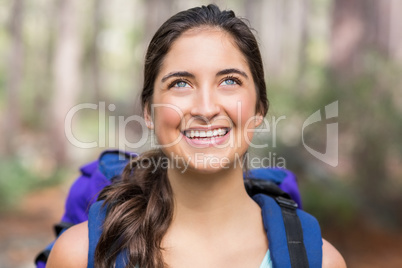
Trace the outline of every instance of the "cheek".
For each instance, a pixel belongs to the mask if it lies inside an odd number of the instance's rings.
[[[188,108],[189,102],[186,98],[178,97],[173,97],[167,94],[166,96],[156,94],[154,98],[154,103],[152,107],[155,124],[155,129],[154,129],[156,138],[160,145],[167,145],[169,144],[174,145],[180,138],[180,131],[182,128],[184,115],[188,112]]]
[[[245,95],[238,98],[231,100],[227,102],[233,105],[227,106],[226,110],[234,122],[239,127],[243,128],[245,127],[250,128],[254,128],[254,121],[251,122],[250,120],[255,118],[256,103],[255,96]]]
[[[232,100],[227,103],[233,103],[233,105],[227,106],[227,110],[229,117],[233,120],[233,124],[235,124],[237,130],[236,133],[238,141],[242,140],[240,144],[243,148],[243,146],[248,146],[251,142],[253,137],[255,126],[255,119],[256,113],[255,115],[256,105],[256,97],[251,95],[244,95]]]
[[[165,128],[178,128],[182,119],[182,112],[177,106],[173,105],[164,104],[160,106],[155,108],[154,111],[155,127],[155,131],[158,135],[159,132],[164,132]],[[165,133],[163,134],[167,134],[169,133]]]

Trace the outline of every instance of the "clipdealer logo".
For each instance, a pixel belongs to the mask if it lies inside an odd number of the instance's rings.
[[[154,132],[148,129],[143,118],[138,115],[133,115],[128,117],[111,115],[106,117],[107,111],[114,112],[117,107],[113,104],[106,106],[105,102],[99,102],[99,104],[89,103],[82,103],[72,107],[65,117],[65,134],[70,143],[76,147],[86,149],[98,147],[114,147],[117,145],[120,150],[125,150],[126,148],[137,149],[146,144],[150,135],[152,146],[161,146],[155,142]],[[301,128],[302,144],[309,153],[321,161],[329,165],[334,167],[338,166],[338,123],[332,120],[326,124],[326,148],[324,153],[317,151],[306,144],[305,137],[305,131],[310,126],[318,122],[338,117],[338,100],[325,106],[323,110],[324,118],[322,118],[321,109],[317,110],[305,120]],[[73,118],[76,114],[85,109],[95,110],[98,114],[98,135],[97,139],[87,142],[82,141],[73,135]],[[247,136],[245,132],[245,140],[251,148],[259,148],[276,147],[277,129],[278,123],[287,118],[286,116],[281,116],[278,118],[272,117],[271,124],[265,117],[259,128],[246,131],[252,131],[264,136],[271,134],[272,143],[269,147],[269,141],[265,140],[262,144],[254,144]],[[125,130],[128,124],[133,122],[140,123],[141,132],[140,139],[136,142],[130,142],[125,135]],[[166,108],[173,109],[182,118],[183,114],[179,108],[173,105],[163,105],[156,105],[151,109],[158,108]],[[180,136],[175,141],[163,146],[172,146],[180,141]],[[225,146],[235,146],[234,141],[230,140]],[[240,113],[242,108],[240,103],[238,103],[238,112]],[[256,119],[251,117],[246,123],[246,127],[250,124],[250,120]],[[116,132],[118,134],[117,140],[118,144],[116,144]],[[241,121],[236,123],[241,126]],[[234,123],[228,119],[230,124]]]
[[[321,109],[315,112],[306,119],[303,124],[302,129],[302,139],[303,145],[309,153],[318,159],[327,164],[333,167],[339,166],[338,165],[338,123],[326,123],[326,148],[325,153],[319,152],[308,146],[305,142],[304,136],[304,132],[305,128],[315,123],[323,120],[321,116]],[[338,100],[325,106],[324,111],[325,116],[325,120],[338,117]]]

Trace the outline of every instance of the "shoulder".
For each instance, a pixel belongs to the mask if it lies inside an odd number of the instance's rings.
[[[324,239],[323,240],[323,258],[322,267],[325,268],[346,268],[346,264],[342,256],[335,247],[330,244],[329,242]]]
[[[87,222],[83,222],[72,227],[67,230],[57,239],[55,244],[51,251],[47,264],[46,268],[61,268],[80,267],[84,268],[87,267],[88,255],[88,227]]]

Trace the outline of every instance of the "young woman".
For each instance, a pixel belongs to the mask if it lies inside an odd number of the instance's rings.
[[[83,223],[69,229],[57,241],[49,258],[48,267],[87,267],[88,263],[94,263],[96,267],[112,267],[122,254],[126,256],[127,267],[232,267],[271,267],[269,250],[270,246],[263,223],[260,206],[247,194],[244,184],[241,161],[249,146],[255,128],[259,126],[267,112],[269,104],[267,100],[262,61],[256,40],[247,25],[230,11],[221,11],[214,4],[184,11],[175,15],[163,24],[152,39],[146,55],[142,101],[147,126],[155,132],[160,148],[144,154],[126,167],[121,179],[99,194],[107,213],[94,254],[87,254],[91,243],[88,237],[88,222]],[[323,240],[323,267],[345,267],[342,257],[329,243]]]

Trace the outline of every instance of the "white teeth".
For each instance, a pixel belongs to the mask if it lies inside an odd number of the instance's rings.
[[[227,132],[227,130],[223,128],[219,128],[217,129],[205,131],[201,130],[200,131],[196,130],[186,131],[185,132],[186,137],[191,138],[211,138],[225,135]]]

